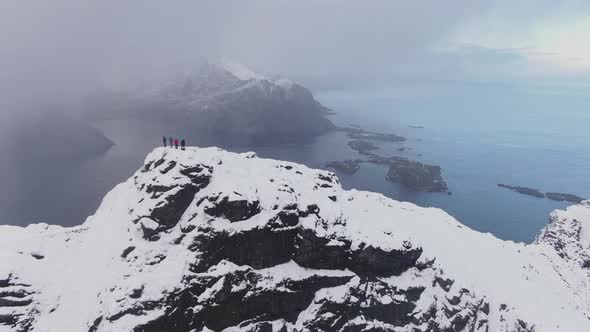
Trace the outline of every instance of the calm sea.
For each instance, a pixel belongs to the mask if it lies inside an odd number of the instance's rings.
[[[412,192],[385,181],[386,166],[366,164],[354,175],[338,174],[344,187],[375,191],[396,199],[413,202],[422,206],[440,207],[470,227],[485,232],[490,232],[502,239],[530,242],[547,221],[549,213],[568,204],[525,196],[497,187],[497,182],[532,187],[542,190],[570,193],[590,197],[590,99],[583,93],[550,89],[530,90],[488,85],[438,84],[396,88],[326,92],[316,95],[321,102],[337,111],[331,120],[341,125],[358,125],[366,129],[400,134],[408,138],[407,142],[381,144],[379,153],[385,156],[398,155],[441,166],[452,195]],[[162,135],[175,134],[175,128],[162,129],[161,125],[140,124],[122,121],[95,123],[117,144],[104,154],[90,159],[44,164],[12,164],[6,157],[1,174],[3,190],[0,194],[0,223],[24,225],[40,221],[65,225],[81,224],[95,210],[105,193],[139,168],[146,154],[155,146],[159,145]],[[254,150],[262,157],[282,159],[303,163],[311,167],[325,168],[326,161],[359,158],[347,145],[348,138],[337,131],[305,144],[286,144],[238,148],[225,147],[235,151]],[[185,132],[178,135],[187,137],[189,143],[204,146],[218,143],[199,138],[195,133]],[[402,152],[397,151],[401,147],[407,148]]]

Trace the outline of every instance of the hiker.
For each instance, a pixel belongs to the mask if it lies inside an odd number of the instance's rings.
[[[173,139],[171,135],[169,138],[169,146],[172,147],[173,147]]]
[[[182,139],[181,142],[181,150],[185,150],[185,139]]]
[[[178,139],[175,139],[174,142],[175,148],[178,149],[179,142]]]
[[[163,136],[163,142],[165,148],[167,145],[167,140],[166,136]]]

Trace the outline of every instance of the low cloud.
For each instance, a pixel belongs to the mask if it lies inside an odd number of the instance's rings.
[[[219,0],[161,2],[153,0],[105,1],[88,2],[71,0],[38,1],[0,0],[0,95],[2,112],[34,108],[50,99],[53,104],[73,104],[84,95],[102,89],[136,84],[149,77],[188,69],[205,59],[228,57],[244,63],[260,71],[291,77],[315,89],[328,89],[385,84],[391,80],[428,78],[447,79],[499,78],[497,74],[532,65],[529,48],[536,48],[526,42],[540,22],[559,22],[568,17],[578,17],[590,6],[586,1],[568,0],[557,3],[547,0],[531,1],[486,0],[482,1],[454,0],[439,2],[384,0],[361,2],[328,0],[310,1],[264,0],[247,1]],[[528,66],[522,66],[522,61],[528,61]]]

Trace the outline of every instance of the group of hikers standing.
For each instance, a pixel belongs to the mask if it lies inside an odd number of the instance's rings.
[[[182,150],[185,150],[186,145],[184,139],[180,140],[180,142],[178,138],[173,138],[171,135],[168,139],[165,135],[163,138],[163,141],[164,147],[167,147],[167,143],[169,143],[169,146],[178,149],[180,143],[180,145]]]

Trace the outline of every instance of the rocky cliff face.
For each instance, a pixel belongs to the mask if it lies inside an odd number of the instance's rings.
[[[585,331],[590,329],[589,242],[590,204],[586,203],[556,213],[533,245],[514,244],[469,229],[440,210],[401,203],[375,193],[342,190],[338,179],[330,172],[314,170],[298,164],[258,158],[254,153],[236,154],[213,148],[182,151],[158,148],[148,156],[143,167],[107,195],[97,212],[81,226],[69,228],[39,224],[25,228],[0,226],[0,331],[371,331]]]

